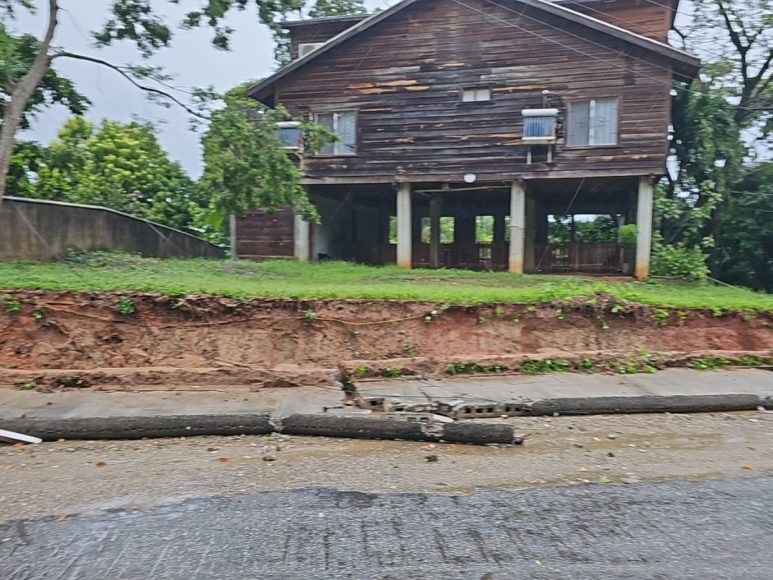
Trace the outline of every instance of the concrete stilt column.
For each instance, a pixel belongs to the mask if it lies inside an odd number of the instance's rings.
[[[440,200],[436,198],[430,199],[430,268],[440,268]]]
[[[638,191],[637,216],[637,236],[636,259],[636,278],[640,280],[646,279],[649,275],[652,233],[653,219],[653,187],[652,180],[648,177],[640,177]]]
[[[231,245],[231,259],[238,259],[237,236],[238,236],[237,229],[237,220],[236,215],[232,214],[229,217],[229,225]]]
[[[525,232],[526,194],[523,183],[515,181],[511,184],[510,225],[509,270],[512,273],[522,274],[524,270]]]
[[[397,191],[397,265],[404,268],[410,269],[412,265],[412,241],[411,232],[412,228],[411,209],[411,187],[410,183],[401,183]]]
[[[303,262],[309,262],[310,246],[310,224],[300,216],[296,215],[294,217],[294,254],[296,259]]]
[[[524,272],[533,272],[535,268],[535,248],[536,226],[536,200],[527,195],[526,206],[525,224],[524,259]]]

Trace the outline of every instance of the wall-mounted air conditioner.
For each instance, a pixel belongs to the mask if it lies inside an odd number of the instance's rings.
[[[558,109],[524,109],[522,112],[524,124],[523,133],[523,143],[530,145],[550,145],[556,143],[556,127],[557,123]]]
[[[294,121],[276,122],[276,128],[274,132],[275,136],[284,144],[284,148],[289,151],[299,151],[302,147],[302,133],[300,127],[300,122]]]
[[[302,58],[308,54],[315,50],[324,43],[318,42],[312,42],[310,43],[299,43],[298,48],[298,58]]]

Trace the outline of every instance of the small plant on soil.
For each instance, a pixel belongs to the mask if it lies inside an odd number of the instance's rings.
[[[557,320],[564,320],[564,314],[562,308],[557,308],[555,312],[555,316]]]
[[[577,370],[584,371],[588,371],[593,370],[595,365],[593,361],[587,357],[584,357],[576,366]]]
[[[532,313],[536,311],[536,307],[534,306],[528,306],[527,308],[527,312]]]
[[[367,374],[369,370],[368,367],[367,367],[363,365],[359,365],[356,370],[356,374],[357,378],[364,378]]]
[[[600,312],[597,316],[601,329],[605,330],[609,329],[609,326],[607,322],[603,313],[604,312]]]
[[[685,311],[679,311],[677,312],[678,322],[679,326],[684,326],[687,320],[688,313]]]
[[[495,311],[495,315],[499,318],[500,318],[503,316],[504,312],[503,308],[499,307],[496,307]]]
[[[63,377],[57,377],[53,379],[51,384],[55,387],[76,388],[85,388],[90,386],[89,382],[83,378],[70,376],[65,376]]]
[[[29,390],[36,388],[37,384],[35,380],[30,380],[22,382],[16,385],[16,389],[24,391]]]
[[[177,309],[185,305],[186,303],[185,299],[183,298],[178,298],[172,306],[172,309]]]
[[[757,317],[755,312],[751,311],[753,312],[744,312],[743,319],[745,322],[749,322],[753,320]]]
[[[713,316],[718,318],[723,316],[723,312],[721,308],[715,307],[713,307],[712,310]]]
[[[401,377],[402,373],[400,369],[392,367],[388,367],[383,369],[382,373],[384,377],[391,378],[396,378]]]
[[[518,324],[520,321],[520,316],[518,313],[514,313],[512,319],[515,324]]]
[[[20,312],[21,308],[20,302],[18,300],[14,300],[10,295],[3,295],[2,300],[4,311],[8,314],[16,314]]]
[[[659,326],[663,327],[667,326],[670,314],[667,310],[661,309],[653,309],[652,314],[653,317],[656,321]]]
[[[413,358],[416,356],[416,352],[415,347],[410,343],[412,342],[405,340],[403,346],[403,351],[408,358]]]
[[[126,315],[130,315],[134,313],[136,309],[134,303],[129,299],[125,297],[119,297],[115,303],[115,310],[121,314]]]
[[[569,361],[562,359],[548,359],[541,361],[528,359],[523,362],[522,369],[526,374],[536,375],[537,374],[553,372],[562,372],[571,370],[572,366]]]
[[[478,324],[483,324],[486,322],[486,318],[482,316],[479,316],[477,320]]]
[[[41,308],[35,310],[33,314],[34,319],[38,323],[43,323],[45,320],[46,314],[45,309]]]
[[[439,315],[437,310],[432,310],[426,315],[425,316],[425,322],[429,323],[430,322]]]
[[[303,313],[306,319],[309,320],[315,320],[317,317],[316,313],[312,310],[304,310]]]

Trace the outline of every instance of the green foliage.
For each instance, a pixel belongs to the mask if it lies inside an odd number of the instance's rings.
[[[590,371],[594,369],[595,364],[590,358],[585,357],[576,365],[576,369],[582,371]]]
[[[3,306],[5,313],[10,314],[15,314],[19,313],[21,309],[21,305],[19,301],[14,299],[9,295],[3,295],[1,298]]]
[[[132,315],[135,311],[135,306],[133,302],[129,299],[125,297],[120,297],[116,299],[115,306],[115,310],[121,314],[126,315]]]
[[[23,390],[21,391],[31,390],[35,389],[37,386],[37,384],[35,380],[27,380],[16,385],[17,390]]]
[[[411,342],[406,340],[403,345],[403,350],[404,354],[408,357],[413,358],[417,355],[415,347],[414,347]]]
[[[46,313],[45,309],[43,308],[37,308],[33,313],[33,317],[37,323],[41,324],[45,321]]]
[[[631,247],[635,247],[637,242],[638,233],[638,229],[636,224],[625,224],[619,228],[620,241],[623,245]]]
[[[403,375],[400,369],[392,367],[388,367],[382,370],[382,376],[389,378],[398,378]]]
[[[361,365],[357,367],[356,372],[356,376],[361,379],[365,377],[370,372],[369,368],[363,365]]]
[[[572,230],[574,230],[574,241],[587,243],[598,242],[616,242],[618,238],[618,223],[609,215],[599,215],[591,221],[577,221],[573,222],[571,216],[553,216],[553,220],[549,222],[549,242],[556,244],[569,243],[572,239]]]
[[[478,324],[482,324],[486,323],[486,318],[482,316],[479,316],[477,320]]]
[[[317,318],[317,314],[312,310],[308,309],[303,312],[304,316],[307,320],[312,321],[316,319]]]
[[[652,275],[675,277],[693,281],[705,281],[709,273],[709,269],[706,263],[708,256],[701,247],[690,247],[682,245],[675,245],[659,244],[652,253],[651,270]]]
[[[657,321],[658,326],[664,327],[668,325],[668,321],[671,313],[667,310],[661,309],[653,309],[652,314],[653,318]]]
[[[546,359],[542,361],[530,359],[526,359],[521,366],[522,371],[527,374],[533,375],[554,372],[563,372],[571,370],[572,366],[569,361],[562,359]]]

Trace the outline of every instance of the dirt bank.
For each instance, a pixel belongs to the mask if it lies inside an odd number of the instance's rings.
[[[146,293],[94,293],[19,291],[1,293],[10,297],[0,307],[0,383],[9,384],[38,371],[49,381],[60,371],[85,370],[89,381],[106,384],[219,382],[277,386],[329,382],[338,369],[361,367],[363,360],[384,369],[401,367],[434,374],[453,361],[514,360],[560,356],[569,360],[595,353],[601,356],[632,356],[645,350],[650,353],[759,353],[767,357],[773,348],[773,332],[771,315],[692,309],[659,309],[632,303],[617,302],[605,296],[551,304],[463,306],[401,301],[260,299],[244,301],[208,296],[173,297]]]

